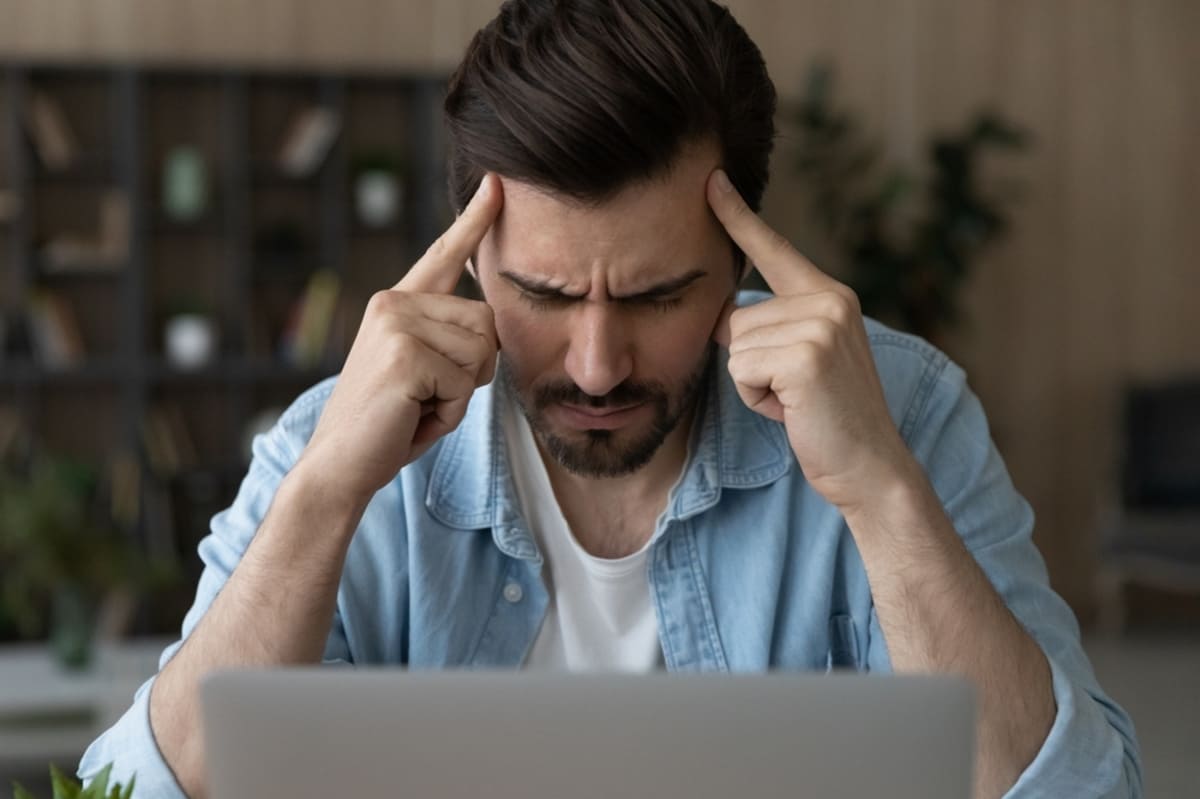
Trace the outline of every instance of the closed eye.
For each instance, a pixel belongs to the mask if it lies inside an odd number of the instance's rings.
[[[535,310],[552,310],[561,309],[584,299],[555,292],[544,293],[525,290],[519,290],[519,295],[529,307]],[[666,297],[638,296],[614,301],[618,304],[625,307],[653,310],[662,314],[681,306],[684,296]]]
[[[701,270],[694,270],[684,275],[667,281],[640,293],[612,298],[613,302],[628,308],[642,308],[664,313],[676,308],[682,303],[688,288],[707,274]],[[502,269],[499,274],[514,287],[524,302],[532,308],[538,310],[560,309],[587,298],[583,296],[566,294],[554,287]]]
[[[666,312],[678,307],[683,302],[683,296],[663,297],[646,296],[644,297],[636,297],[619,301],[624,304],[639,307],[648,308],[660,312]]]
[[[519,296],[532,308],[536,310],[543,310],[563,308],[582,298],[571,297],[557,292],[537,292],[524,289],[518,289]]]

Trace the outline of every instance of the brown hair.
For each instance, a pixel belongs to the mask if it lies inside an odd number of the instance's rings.
[[[496,18],[474,36],[450,82],[444,110],[450,136],[449,187],[452,204],[461,211],[488,170],[585,203],[600,203],[628,185],[667,173],[686,144],[710,138],[720,147],[722,166],[749,205],[757,211],[768,179],[768,162],[773,143],[776,94],[759,50],[726,8],[708,0],[507,0]]]

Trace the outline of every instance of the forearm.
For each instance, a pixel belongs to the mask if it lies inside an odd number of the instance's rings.
[[[189,796],[203,796],[204,751],[200,734],[199,683],[205,675],[219,668],[291,665],[318,662],[323,654],[335,607],[337,591],[348,544],[362,514],[362,506],[325,496],[319,482],[310,479],[300,464],[282,481],[266,517],[240,562],[188,639],[156,679],[150,699],[150,721],[159,749]]]
[[[846,515],[863,559],[893,668],[899,672],[960,674],[972,680],[978,690],[979,710],[975,796],[1000,797],[1016,780],[1040,750],[1054,720],[1055,708],[1049,665],[1039,646],[1016,620],[955,531],[931,486],[914,462],[914,470],[882,490],[875,503]]]

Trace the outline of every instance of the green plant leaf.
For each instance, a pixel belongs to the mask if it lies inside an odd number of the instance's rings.
[[[13,799],[37,799],[19,783],[13,782],[12,784],[14,793],[13,794]]]
[[[110,778],[113,764],[109,763],[101,769],[89,783],[87,788],[80,795],[81,799],[105,799],[108,792],[108,785]]]
[[[81,786],[76,782],[62,773],[55,764],[51,764],[50,773],[54,799],[80,799],[82,792]],[[102,772],[103,779],[107,780],[107,774]]]
[[[115,789],[120,787],[119,784],[114,789],[114,799],[131,799],[136,781],[136,775],[131,775],[129,784],[125,789],[118,797]]]

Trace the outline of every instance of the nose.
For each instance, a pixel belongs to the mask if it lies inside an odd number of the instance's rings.
[[[631,375],[633,368],[633,358],[627,333],[616,309],[606,302],[582,302],[580,312],[571,319],[570,344],[566,357],[565,370],[578,387],[591,396],[604,396]]]

